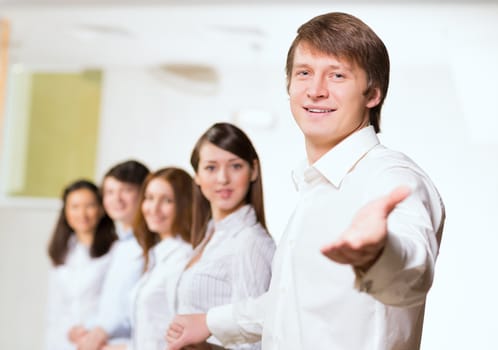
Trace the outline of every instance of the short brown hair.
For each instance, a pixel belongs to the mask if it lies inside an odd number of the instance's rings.
[[[144,180],[149,173],[149,169],[145,165],[138,161],[134,160],[128,160],[114,165],[111,169],[110,168],[104,176],[104,179],[108,177],[112,177],[121,182],[127,183],[141,187]]]
[[[370,109],[369,119],[376,132],[380,132],[380,124],[381,108],[388,91],[390,64],[387,49],[382,41],[371,28],[359,19],[346,13],[335,12],[325,14],[315,17],[298,28],[296,37],[289,48],[286,65],[287,85],[288,91],[291,82],[295,51],[300,44],[304,43],[312,49],[323,53],[352,61],[365,71],[367,76],[367,90],[363,93],[368,96],[374,89],[378,88],[381,95],[380,104]]]

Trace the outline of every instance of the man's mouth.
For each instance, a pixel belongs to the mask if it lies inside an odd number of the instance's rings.
[[[305,110],[312,113],[330,113],[335,111],[335,109],[330,109],[318,108],[304,107]]]

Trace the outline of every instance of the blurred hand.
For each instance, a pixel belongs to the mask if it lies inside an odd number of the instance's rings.
[[[101,327],[96,327],[90,331],[82,338],[80,342],[77,343],[78,347],[76,348],[79,350],[101,350],[104,345],[106,345],[108,339],[108,335]]]
[[[85,327],[84,327],[81,325],[76,325],[71,328],[68,333],[68,338],[73,344],[77,344],[88,332]]]
[[[345,264],[349,264],[364,271],[368,270],[375,262],[381,254],[387,239],[387,218],[394,208],[398,204],[410,195],[411,191],[407,186],[400,186],[393,190],[389,195],[382,197],[367,204],[358,211],[353,220],[349,228],[335,241],[321,248],[321,252],[330,259],[338,263]]]
[[[206,323],[206,314],[192,314],[190,315],[177,315],[171,323],[167,332],[166,339],[169,346],[169,350],[192,349],[210,349],[202,346],[210,346],[206,343],[203,342],[211,335]],[[195,345],[197,347],[186,347]]]

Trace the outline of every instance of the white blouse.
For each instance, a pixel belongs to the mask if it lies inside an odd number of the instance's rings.
[[[51,269],[50,274],[47,309],[47,324],[45,349],[50,350],[57,350],[76,349],[68,340],[68,331],[74,326],[82,323],[97,311],[101,289],[110,260],[110,255],[106,254],[98,258],[91,258],[89,248],[78,242],[74,234],[68,242],[69,248],[65,263]]]
[[[177,293],[177,308],[178,314],[205,313],[212,307],[231,303],[260,295],[267,291],[271,277],[271,264],[275,248],[274,241],[257,220],[255,212],[251,205],[245,205],[219,222],[210,221],[208,228],[206,238],[195,250],[193,256],[196,256],[205,245],[202,255],[196,263],[184,271],[179,281]],[[233,348],[239,349],[260,349],[260,344],[240,345]],[[220,345],[219,341],[212,336],[208,342]]]
[[[191,256],[192,250],[191,245],[179,237],[164,239],[151,249],[148,270],[137,283],[131,293],[131,312],[130,316],[132,328],[132,341],[128,348],[135,350],[162,350],[166,348],[165,333],[174,315],[176,285],[185,265]]]
[[[101,327],[106,331],[110,338],[110,343],[120,342],[124,339],[129,339],[131,335],[131,328],[128,316],[130,297],[130,292],[138,281],[143,273],[143,262],[142,249],[136,240],[131,230],[125,230],[117,223],[117,231],[119,238],[114,244],[110,252],[110,262],[107,274],[102,289],[98,310],[93,317],[88,319],[85,325],[87,329],[91,329],[95,327]]]

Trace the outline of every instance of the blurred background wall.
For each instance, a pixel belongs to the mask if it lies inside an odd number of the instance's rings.
[[[109,0],[97,6],[80,1],[71,6],[39,1],[0,1],[0,18],[7,19],[10,25],[8,73],[4,116],[1,120],[0,190],[0,349],[41,349],[48,266],[46,246],[60,207],[57,188],[49,195],[31,192],[17,193],[12,189],[22,188],[34,174],[28,170],[31,123],[26,115],[32,115],[27,78],[39,74],[86,74],[99,71],[99,109],[82,116],[82,120],[96,118],[96,128],[85,128],[74,121],[65,129],[75,131],[83,140],[48,137],[37,140],[36,171],[73,177],[75,169],[99,182],[104,172],[115,163],[130,158],[140,159],[153,169],[169,165],[181,166],[191,172],[189,157],[193,144],[201,133],[215,121],[229,121],[241,126],[250,135],[261,157],[269,230],[278,242],[296,199],[290,176],[291,168],[305,155],[302,137],[290,114],[285,86],[284,70],[286,51],[299,25],[317,14],[333,11],[349,12],[361,18],[376,31],[388,47],[392,65],[390,90],[384,107],[381,140],[387,145],[407,153],[429,173],[439,188],[447,206],[447,221],[433,288],[429,293],[422,349],[497,349],[498,334],[495,261],[498,232],[495,218],[498,211],[498,114],[495,103],[498,92],[498,5],[491,1],[479,3],[472,1],[411,3],[400,5],[393,1],[312,2],[306,3],[274,1],[249,5],[240,2],[203,4],[162,4],[152,1],[148,5],[116,4]],[[80,150],[80,154],[93,155],[86,166],[60,164],[43,162],[43,158],[54,145],[60,151]],[[61,125],[68,121],[59,115]],[[77,153],[68,159],[79,159]]]

